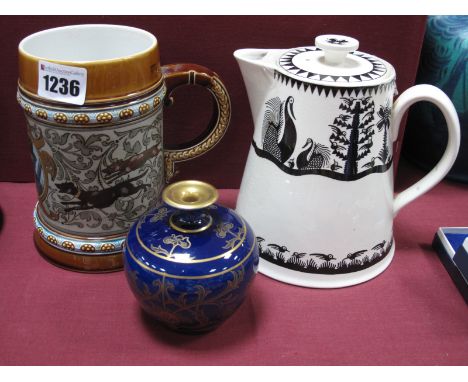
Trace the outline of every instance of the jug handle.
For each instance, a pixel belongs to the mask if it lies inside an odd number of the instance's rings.
[[[172,64],[161,67],[167,89],[167,94],[164,102],[166,106],[171,106],[174,101],[171,95],[174,90],[180,86],[193,85],[198,85],[207,89],[211,94],[215,101],[212,115],[210,122],[204,131],[194,139],[186,143],[164,149],[165,169],[166,182],[169,182],[172,177],[176,174],[174,167],[175,163],[189,160],[195,158],[204,154],[214,147],[224,135],[229,125],[231,114],[231,107],[230,98],[225,86],[217,74],[211,70],[203,66],[194,64]]]
[[[394,104],[392,113],[393,141],[397,140],[399,127],[402,119],[408,108],[413,104],[420,101],[427,101],[436,105],[442,112],[447,124],[448,132],[448,142],[444,153],[441,159],[430,172],[417,182],[400,193],[395,197],[393,209],[394,216],[406,205],[428,191],[443,179],[445,175],[449,172],[457,156],[460,144],[460,125],[455,107],[445,93],[436,87],[431,85],[416,85],[401,94]]]

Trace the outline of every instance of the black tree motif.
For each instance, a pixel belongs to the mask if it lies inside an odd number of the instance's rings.
[[[351,177],[357,175],[358,171],[358,161],[368,155],[373,144],[372,137],[375,133],[374,128],[374,124],[370,124],[374,119],[374,103],[371,97],[358,98],[346,97],[342,97],[342,102],[339,107],[346,114],[342,114],[335,118],[332,125],[328,125],[334,130],[330,138],[331,146],[333,154],[345,161],[344,174]]]
[[[389,156],[389,150],[387,142],[388,138],[388,131],[390,126],[391,114],[391,108],[388,100],[386,106],[381,106],[377,113],[380,118],[376,125],[380,133],[380,131],[384,130],[383,146],[379,153],[379,158],[384,164]]]

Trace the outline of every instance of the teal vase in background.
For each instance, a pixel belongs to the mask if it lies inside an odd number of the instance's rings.
[[[467,121],[468,99],[468,78],[467,74],[468,48],[468,16],[429,16],[416,82],[418,84],[426,83],[438,87],[447,94],[455,106],[460,120],[461,134],[461,144],[459,154],[455,163],[447,178],[468,183],[468,125]],[[442,156],[447,143],[447,130],[445,121],[441,112],[433,105],[427,102],[419,102],[410,109],[403,148],[403,155],[411,161],[426,170],[432,169]]]

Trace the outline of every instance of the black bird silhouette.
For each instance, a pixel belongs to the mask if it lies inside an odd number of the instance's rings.
[[[346,258],[350,260],[353,260],[360,256],[367,251],[365,250],[359,250],[361,251],[357,251],[353,253],[349,253]]]
[[[333,163],[330,167],[331,170],[334,171],[338,170],[338,169],[342,168],[342,166],[338,164],[338,163],[335,159]]]
[[[294,252],[291,257],[294,258],[298,259],[303,257],[307,254],[306,253],[302,253]]]
[[[364,168],[373,168],[375,165],[375,160],[379,158],[376,157],[372,157],[371,161],[361,166]]]
[[[331,126],[334,133],[336,137],[336,138],[340,139],[343,143],[349,143],[349,140],[348,142],[346,131],[342,130],[335,126]]]
[[[346,121],[350,119],[352,117],[349,115],[345,114],[341,114],[336,118],[342,119],[340,120]]]
[[[294,99],[291,95],[285,101],[284,127],[279,131],[279,140],[278,144],[281,154],[281,162],[284,163],[289,159],[294,151],[296,145],[297,139],[297,134],[294,122],[295,118],[293,109]]]
[[[363,133],[366,137],[367,135],[372,133],[371,131],[374,127],[374,125],[370,125],[369,127],[365,128],[362,129],[362,135]]]
[[[323,260],[328,262],[332,260],[336,260],[336,258],[331,254],[329,254],[313,253],[308,255],[313,256],[315,256]]]
[[[269,244],[268,246],[276,250],[281,253],[288,252],[289,252],[289,251],[286,246],[281,246],[274,244]]]
[[[297,168],[302,169],[312,169],[321,168],[328,163],[330,155],[328,148],[320,144],[315,143],[311,138],[308,138],[305,145],[303,147],[304,150],[297,156],[296,162]]]
[[[293,108],[294,98],[290,96],[283,102],[277,97],[270,99],[267,103],[263,124],[263,149],[272,155],[279,161],[285,163],[291,156],[295,148],[297,137],[295,125],[293,120],[295,119]]]
[[[386,240],[384,240],[380,243],[379,243],[373,247],[372,246],[372,250],[378,250],[383,249],[386,243]]]
[[[279,97],[275,97],[266,102],[266,107],[263,124],[262,135],[263,150],[271,154],[278,162],[281,158],[281,153],[278,144],[279,129],[284,123],[284,104]]]
[[[347,149],[343,146],[339,145],[335,142],[333,142],[335,141],[331,142],[331,146],[333,150],[334,149],[338,151],[344,151]]]
[[[364,144],[360,147],[359,148],[358,150],[363,150],[367,149],[370,150],[370,148],[371,148],[373,144],[372,137],[369,137],[369,138],[366,144]]]
[[[332,38],[328,38],[326,41],[332,44],[342,45],[343,44],[348,42],[347,40],[343,39],[339,40],[339,39]]]

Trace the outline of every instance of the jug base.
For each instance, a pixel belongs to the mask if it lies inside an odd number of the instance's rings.
[[[48,244],[40,235],[36,230],[33,236],[35,244],[40,253],[50,262],[54,265],[69,270],[90,273],[98,273],[119,271],[123,269],[123,265],[122,252],[105,255],[79,255],[71,253],[72,252],[63,251]]]
[[[372,279],[382,273],[390,264],[393,258],[395,250],[395,243],[393,242],[388,255],[376,264],[366,269],[360,271],[334,275],[330,275],[303,273],[285,268],[260,258],[259,268],[259,272],[273,279],[286,283],[299,286],[313,288],[321,288],[325,289],[346,287],[356,285]]]

